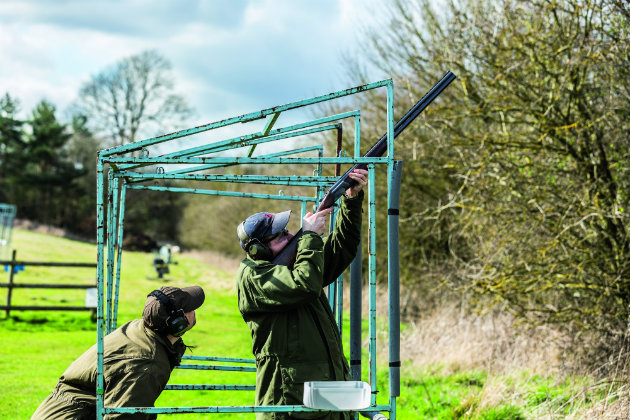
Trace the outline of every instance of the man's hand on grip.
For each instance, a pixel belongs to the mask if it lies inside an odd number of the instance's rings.
[[[312,231],[320,235],[324,233],[327,216],[331,212],[333,208],[325,209],[315,213],[308,213],[303,217],[302,227],[303,231]]]

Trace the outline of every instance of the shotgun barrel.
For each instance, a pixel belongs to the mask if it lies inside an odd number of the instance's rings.
[[[449,70],[439,82],[434,85],[394,126],[394,139],[438,96],[457,77]],[[347,189],[357,184],[349,175],[354,169],[367,169],[367,164],[357,164],[352,167],[333,184],[324,197],[318,207],[317,211],[323,210],[332,206]],[[298,239],[303,234],[302,229],[300,229],[280,253],[273,259],[272,264],[291,266],[295,260]],[[363,157],[379,157],[383,155],[387,149],[387,132],[372,147]]]

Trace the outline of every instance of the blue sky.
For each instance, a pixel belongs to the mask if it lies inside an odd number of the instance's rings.
[[[41,99],[45,98],[57,106],[61,117],[76,96],[81,84],[100,71],[124,57],[149,49],[156,49],[172,62],[176,82],[176,88],[196,110],[195,122],[204,123],[352,86],[345,76],[341,55],[355,50],[361,25],[379,20],[371,7],[382,0],[279,0],[181,1],[117,0],[111,1],[61,0],[3,0],[0,5],[0,95],[7,91],[21,102],[21,115],[26,116]],[[388,76],[375,74],[374,81]]]

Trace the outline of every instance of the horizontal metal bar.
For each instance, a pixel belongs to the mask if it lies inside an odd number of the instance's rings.
[[[258,156],[275,157],[285,156],[293,154],[306,152],[314,150],[318,150],[319,156],[321,157],[323,153],[323,145],[315,145],[317,146],[312,146],[280,152]],[[181,173],[179,174],[189,173],[207,170],[215,168],[222,167],[233,166],[233,164],[214,164],[210,165],[203,165],[190,168],[191,167],[170,171],[166,173]]]
[[[288,185],[295,182],[322,183],[328,183],[333,184],[337,181],[338,177],[332,176],[299,176],[293,175],[289,176],[241,175],[211,174],[204,174],[187,175],[168,173],[157,173],[149,172],[145,173],[139,172],[131,172],[125,171],[117,174],[114,176],[135,179],[143,178],[148,180],[155,179],[169,179],[192,180],[214,181],[221,182],[239,182],[256,183],[267,182],[280,183]]]
[[[236,413],[259,412],[316,412],[339,411],[349,411],[347,410],[325,410],[308,408],[302,405],[278,405],[276,406],[208,406],[186,407],[121,407],[117,408],[111,407],[104,407],[105,414],[125,414],[142,413],[151,414],[174,413]],[[388,412],[392,409],[390,405],[376,405],[365,409],[351,410],[357,412],[384,411]]]
[[[184,193],[188,193],[205,195],[226,196],[246,198],[252,198],[271,199],[291,201],[317,202],[317,197],[290,196],[266,194],[246,193],[227,191],[221,191],[174,187],[140,185],[130,185],[126,188],[140,190],[165,191]]]
[[[176,366],[176,369],[201,370],[206,370],[229,371],[253,372],[257,372],[255,367],[239,366],[210,365],[180,364],[182,365]]]
[[[23,288],[51,289],[84,289],[97,288],[96,284],[90,285],[83,285],[61,284],[43,284],[21,283],[0,283],[0,287]]]
[[[227,362],[236,363],[244,363],[255,364],[255,359],[235,358],[231,358],[212,356],[204,356],[184,355],[181,360],[212,361]]]
[[[45,311],[74,311],[93,310],[97,309],[94,307],[84,307],[62,306],[18,306],[10,305],[12,306],[0,305],[0,310],[6,310],[8,309],[12,311],[14,310]]]
[[[4,260],[0,261],[0,265],[19,266],[40,266],[63,267],[77,267],[96,268],[98,264],[94,263],[83,263],[61,262],[44,262],[26,261],[22,261]]]
[[[161,155],[158,157],[167,158],[181,158],[192,157],[211,153],[215,153],[251,145],[254,146],[265,143],[301,136],[337,129],[340,124],[334,124],[325,126],[312,128],[306,130],[294,131],[283,134],[277,134],[270,136],[264,136],[260,133],[253,134],[234,138],[186,150]],[[140,166],[147,166],[140,164],[123,164],[117,169],[131,169]],[[290,130],[307,124],[300,124],[300,125],[273,131],[278,133]]]
[[[128,144],[103,150],[99,152],[99,157],[103,157],[115,154],[124,153],[140,149],[144,147],[165,142],[174,139],[207,131],[217,128],[230,125],[237,123],[247,122],[266,117],[268,115],[289,110],[311,105],[333,99],[381,87],[392,85],[392,78],[380,81],[319,96],[309,99],[270,108],[234,117],[188,129],[183,130]]]
[[[265,181],[254,181],[238,180],[220,179],[215,182],[233,183],[237,184],[242,183],[246,184],[269,185],[287,186],[302,187],[316,187],[320,186],[327,187],[333,186],[334,182],[327,182],[317,183],[306,181],[273,181],[269,180]],[[151,181],[153,179],[145,179],[137,178],[134,183],[135,184]]]
[[[180,157],[191,157],[209,153],[215,153],[232,149],[254,145],[265,143],[327,131],[331,130],[338,129],[340,124],[335,124],[310,128],[302,130],[300,129],[310,126],[352,116],[357,111],[325,118],[323,119],[279,129],[272,131],[269,135],[265,136],[260,133],[256,133],[229,139],[187,150],[161,155],[163,157],[169,157],[173,158]]]
[[[163,389],[168,390],[213,390],[236,391],[255,391],[255,385],[196,385],[176,384],[173,385],[168,385]]]
[[[216,153],[248,146],[255,146],[259,144],[271,143],[276,141],[308,135],[338,129],[339,124],[335,124],[295,131],[280,133],[287,130],[277,130],[277,134],[263,137],[259,136],[245,136],[224,141],[213,147],[207,147],[207,151],[193,154],[180,155],[180,157],[190,157],[210,153]],[[165,157],[171,157],[173,156],[163,155]],[[249,153],[247,157],[251,157]]]
[[[128,163],[165,164],[209,164],[213,163],[220,164],[326,164],[355,164],[359,163],[370,164],[384,164],[388,163],[389,158],[385,157],[302,157],[270,158],[263,156],[259,157],[200,157],[178,158],[148,157],[144,158],[138,157],[107,157],[103,159],[103,163]]]
[[[324,149],[322,145],[315,145],[313,146],[309,146],[296,149],[287,150],[285,151],[268,154],[261,155],[257,157],[265,156],[266,157],[277,157],[284,156],[292,154],[301,153],[312,151],[318,151],[318,153],[323,153],[323,149]]]

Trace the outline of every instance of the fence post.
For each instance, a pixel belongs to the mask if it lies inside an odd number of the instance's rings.
[[[16,252],[15,248],[12,252],[12,260],[10,266],[9,283],[8,287],[7,302],[6,315],[8,319],[10,316],[11,298],[12,296],[13,280],[15,269],[16,256]]]

